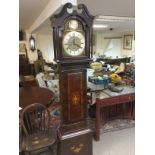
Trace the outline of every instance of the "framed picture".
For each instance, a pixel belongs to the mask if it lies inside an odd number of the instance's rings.
[[[22,53],[26,53],[26,44],[24,43],[19,43],[19,52]]]
[[[126,49],[131,50],[132,48],[132,37],[134,36],[130,35],[124,35],[123,44],[123,48]]]

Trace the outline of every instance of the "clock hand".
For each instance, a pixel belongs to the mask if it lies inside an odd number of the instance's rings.
[[[73,45],[73,43],[67,43],[64,45]]]
[[[80,48],[82,47],[77,43],[75,37],[73,40],[73,44]]]
[[[74,37],[73,42],[73,44],[76,44],[75,39]]]
[[[80,48],[82,47],[78,44],[75,45],[78,46]]]

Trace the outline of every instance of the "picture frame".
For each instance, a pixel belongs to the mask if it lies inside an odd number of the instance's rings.
[[[123,49],[126,49],[131,50],[132,48],[132,41],[133,35],[124,35],[123,42]]]
[[[24,43],[19,43],[19,52],[22,53],[26,53],[26,44]]]

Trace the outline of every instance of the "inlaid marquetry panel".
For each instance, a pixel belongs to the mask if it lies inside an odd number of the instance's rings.
[[[64,106],[63,107],[63,119],[64,123],[73,122],[75,122],[84,119],[86,116],[86,70],[84,69],[77,69],[79,70],[65,71],[63,73],[60,77],[61,78],[60,87],[62,87],[64,91],[60,94],[61,96],[61,102]]]

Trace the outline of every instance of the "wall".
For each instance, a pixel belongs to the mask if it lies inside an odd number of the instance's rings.
[[[52,62],[54,57],[53,41],[52,35],[52,33],[48,35],[37,35],[36,41],[37,45],[37,48],[41,50],[43,55],[43,57],[46,61],[47,62]]]
[[[115,37],[119,39],[120,40],[121,40],[121,43],[119,43],[119,41],[115,41],[118,39],[114,39],[113,42],[115,44],[116,48],[111,48],[110,52],[115,53],[114,56],[116,56],[116,53],[115,52],[119,53],[118,49],[120,48],[120,56],[123,57],[130,56],[134,54],[135,50],[135,41],[133,36],[132,45],[132,49],[130,50],[123,49],[123,36],[126,34],[130,34],[134,35],[134,33],[132,32],[128,32],[122,33],[124,32],[110,33],[105,33],[101,31],[97,31],[99,32],[96,32],[94,36],[95,36],[95,45],[93,49],[94,54],[95,52],[95,57],[101,56],[106,53],[104,53],[104,52],[107,47],[110,43],[109,41],[112,39],[104,39],[104,37],[109,38],[115,38]],[[121,45],[120,46],[120,47],[117,46]],[[112,42],[111,45],[112,47]],[[116,50],[118,51],[115,51]]]
[[[33,53],[30,49],[29,43],[29,39],[31,35],[30,34],[26,32],[26,35],[25,40],[21,41],[18,42],[20,43],[24,43],[26,45],[27,53],[29,60],[30,63],[33,63],[33,61],[37,60],[38,56],[37,58],[37,54],[36,49]],[[36,39],[36,35],[33,34],[32,36]]]
[[[26,40],[18,42],[20,43],[24,43],[26,44],[27,52],[30,64],[31,63],[32,63],[37,60],[38,60],[37,49],[41,49],[39,50],[42,51],[43,58],[47,61],[45,62],[52,62],[52,61],[54,57],[53,41],[53,39],[51,38],[53,38],[52,34],[53,33],[44,35],[42,34],[32,34],[32,35],[35,39],[36,47],[35,45],[36,49],[36,50],[32,52],[30,49],[29,43],[29,39],[31,35],[28,33],[26,33]]]
[[[107,56],[106,57],[116,58],[117,56],[121,56],[122,54],[122,39],[118,38],[119,39],[104,39],[104,42],[106,42],[105,50],[103,50],[103,54]]]
[[[132,50],[127,50],[123,49],[123,36],[126,34],[134,34],[130,32],[122,33],[108,34],[101,32],[97,32],[94,36],[94,44],[95,44],[93,48],[93,52],[95,52],[95,57],[98,57],[104,54],[103,51],[105,51],[105,50],[109,43],[108,39],[104,39],[104,37],[120,37],[121,41],[121,57],[131,56],[134,55],[135,49],[135,41],[133,38],[132,43]],[[36,49],[39,49],[42,51],[43,57],[46,61],[47,62],[52,62],[54,57],[53,40],[53,36],[51,31],[50,33],[52,34],[41,34],[33,35],[34,38],[35,36],[36,42]],[[32,63],[36,60],[38,59],[37,52],[36,50],[33,52],[30,50],[29,43],[30,34],[27,34],[26,41],[23,41],[26,43],[27,51],[30,63]],[[117,56],[116,51],[113,52],[111,49],[112,54],[113,53],[115,52],[116,53],[112,56],[115,57]],[[112,49],[115,50],[119,48],[117,48]]]

